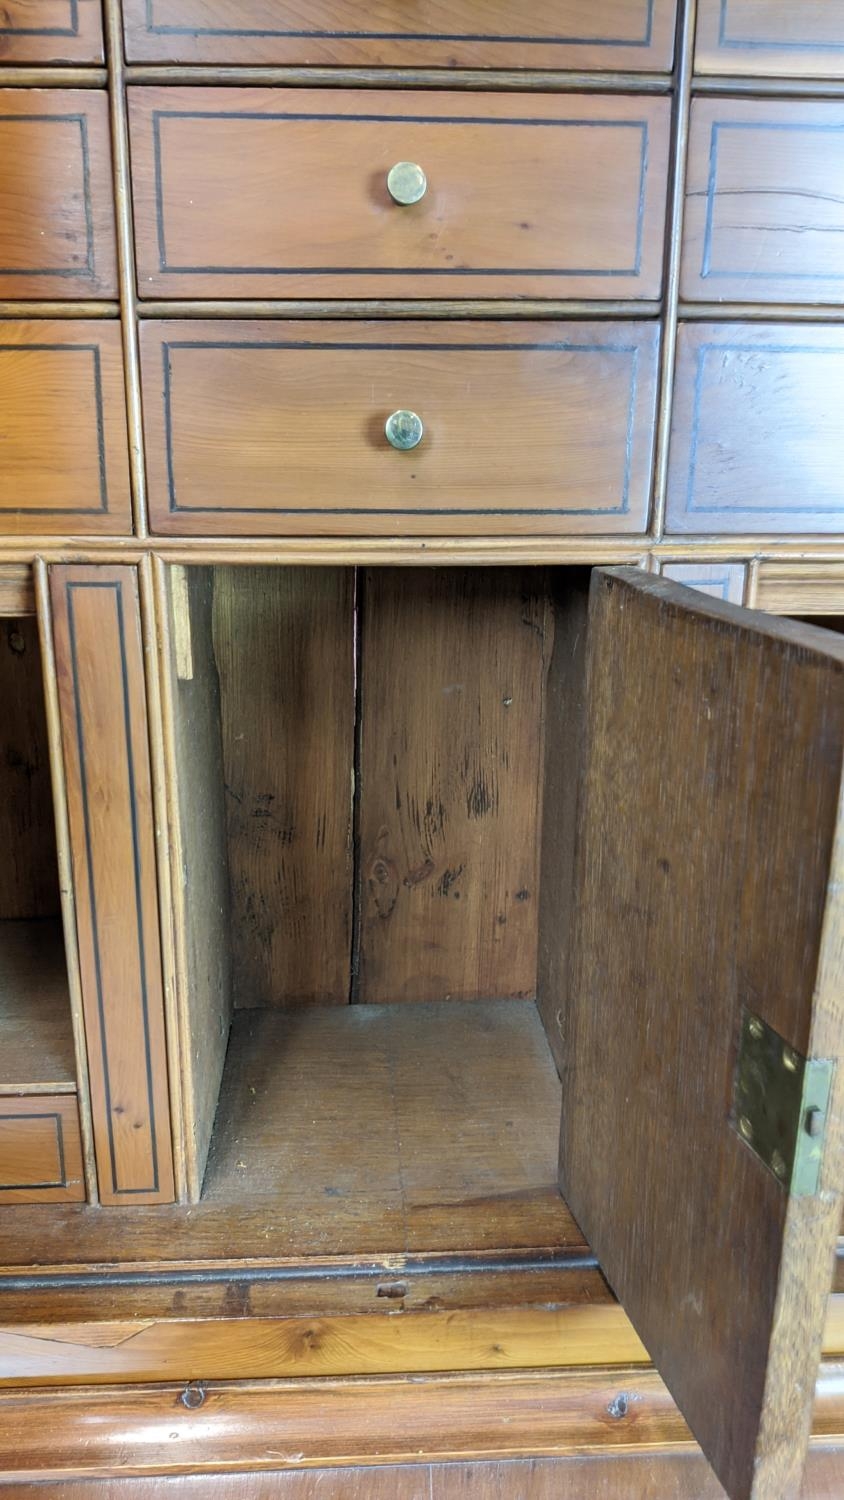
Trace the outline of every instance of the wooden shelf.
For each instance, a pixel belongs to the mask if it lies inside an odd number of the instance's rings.
[[[0,922],[0,1096],[29,1093],[76,1093],[75,1066],[64,942],[61,923],[57,918]]]

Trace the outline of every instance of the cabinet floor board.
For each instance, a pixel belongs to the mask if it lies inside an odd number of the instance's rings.
[[[75,1068],[67,974],[62,927],[58,918],[0,922],[0,1034],[4,1040],[0,1052],[0,1094],[41,1091],[48,1085],[51,1092],[75,1092]]]

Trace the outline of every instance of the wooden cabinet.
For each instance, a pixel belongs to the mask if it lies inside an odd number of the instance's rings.
[[[151,520],[155,534],[277,534],[324,531],[410,534],[499,532],[637,532],[647,526],[656,395],[658,328],[652,323],[586,323],[206,322],[150,322],[141,331]],[[415,448],[393,448],[387,430],[394,412],[408,409],[417,416],[423,433]],[[604,413],[600,430],[591,421],[594,391],[601,387]]]
[[[102,18],[100,0],[6,0],[0,20],[0,64],[49,64],[60,63],[97,64],[103,61]]]
[[[671,70],[676,0],[609,0],[587,14],[575,0],[553,0],[534,11],[513,0],[485,0],[481,6],[471,0],[422,0],[409,9],[398,0],[380,0],[363,14],[353,0],[322,0],[305,5],[298,0],[162,0],[125,0],[126,54],[133,60],[281,65],[393,67]]]
[[[103,92],[76,90],[1,89],[0,94],[0,298],[69,299],[116,296],[117,289],[115,238],[107,96]]]
[[[0,534],[128,534],[131,530],[128,450],[123,362],[119,324],[111,320],[10,320],[0,324],[0,448],[4,456],[0,471]]]
[[[661,289],[669,109],[665,98],[439,93],[142,88],[130,90],[139,295],[144,296],[278,297],[513,296],[657,299]],[[388,176],[398,162],[422,168],[413,203],[395,201]]]
[[[810,0],[796,7],[783,0],[699,0],[694,68],[701,73],[840,78],[844,69],[844,18],[838,6],[825,0]]]
[[[0,1205],[25,1202],[49,1203],[83,1201],[85,1197],[81,1146],[76,1101],[73,1096],[44,1094],[36,1097],[0,1098]]]

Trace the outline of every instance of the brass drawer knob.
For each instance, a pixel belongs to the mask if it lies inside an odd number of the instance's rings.
[[[419,416],[414,412],[407,410],[400,410],[393,413],[387,420],[385,427],[386,437],[392,447],[401,451],[411,450],[418,446],[424,434],[424,426]]]
[[[426,174],[420,166],[411,162],[399,162],[392,167],[387,176],[387,188],[394,201],[401,205],[412,205],[421,200],[427,191],[427,181]]]

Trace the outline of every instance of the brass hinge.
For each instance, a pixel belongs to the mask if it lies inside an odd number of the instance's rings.
[[[737,1069],[732,1123],[744,1141],[783,1186],[796,1196],[811,1196],[817,1192],[824,1147],[833,1065],[829,1060],[807,1059],[790,1046],[769,1024],[746,1009],[743,1016]]]

